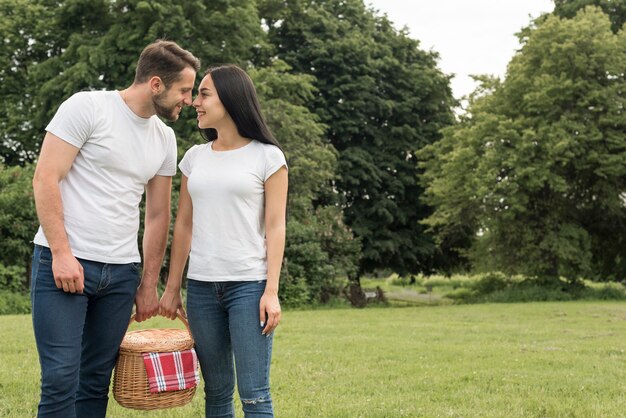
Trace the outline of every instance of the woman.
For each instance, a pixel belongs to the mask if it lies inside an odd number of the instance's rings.
[[[246,417],[274,416],[269,387],[269,369],[271,357],[273,332],[280,322],[281,312],[278,296],[280,270],[284,251],[286,206],[288,182],[287,167],[284,155],[263,119],[252,82],[246,73],[236,66],[228,65],[209,69],[201,82],[198,95],[192,104],[197,112],[198,127],[209,143],[194,146],[186,153],[179,166],[183,174],[171,253],[168,283],[160,302],[160,313],[174,320],[179,309],[184,315],[180,290],[184,267],[188,256],[187,313],[205,384],[206,416],[234,416],[233,397],[236,370],[238,390]]]

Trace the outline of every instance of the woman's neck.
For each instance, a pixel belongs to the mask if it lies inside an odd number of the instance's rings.
[[[234,124],[231,126],[226,126],[217,128],[218,134],[218,138],[213,141],[212,149],[219,151],[225,151],[240,148],[248,144],[251,140],[247,138],[240,136]]]

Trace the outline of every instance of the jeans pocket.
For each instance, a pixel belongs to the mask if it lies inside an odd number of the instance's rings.
[[[142,264],[137,262],[132,262],[134,263],[130,263],[130,265],[133,271],[134,271],[138,274],[141,274]]]
[[[52,257],[50,249],[46,247],[40,246],[39,249],[38,256],[39,254],[38,260],[34,260],[42,264],[51,265],[52,263]]]
[[[131,271],[135,274],[136,285],[138,286],[141,284],[142,270],[142,265],[141,263],[133,262],[134,263],[130,263],[130,267]]]

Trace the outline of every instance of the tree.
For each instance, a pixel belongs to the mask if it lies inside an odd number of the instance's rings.
[[[419,49],[419,42],[409,38],[406,31],[397,31],[386,17],[377,16],[359,0],[290,1],[266,0],[260,2],[260,15],[265,20],[270,40],[279,58],[285,60],[295,72],[313,75],[318,94],[308,105],[328,127],[326,134],[339,153],[338,166],[339,176],[334,185],[337,193],[325,196],[323,202],[337,201],[344,209],[346,222],[362,241],[363,246],[360,273],[389,267],[401,274],[432,270],[435,247],[419,223],[430,211],[419,199],[421,191],[416,179],[418,171],[415,151],[439,138],[439,129],[452,122],[449,79],[436,68],[437,54]]]
[[[360,250],[359,241],[343,223],[341,207],[312,203],[322,195],[331,195],[330,186],[336,175],[336,150],[324,137],[325,126],[306,105],[315,98],[314,77],[296,73],[285,63],[270,56],[271,46],[267,44],[254,0],[232,2],[224,0],[209,2],[194,0],[178,2],[127,0],[118,1],[106,0],[0,0],[0,8],[8,14],[0,16],[0,29],[16,47],[0,48],[6,68],[0,74],[9,83],[3,86],[16,103],[4,104],[9,111],[6,125],[12,127],[6,131],[3,143],[11,145],[2,151],[11,165],[24,164],[26,168],[14,168],[9,176],[19,176],[21,183],[17,189],[8,186],[2,209],[4,248],[9,257],[30,255],[30,242],[37,226],[36,216],[14,204],[30,198],[32,170],[27,162],[35,158],[45,126],[63,100],[75,92],[86,89],[114,89],[128,86],[134,78],[134,65],[142,48],[157,38],[173,39],[198,56],[205,66],[227,62],[234,63],[248,69],[256,84],[270,125],[284,147],[290,165],[290,185],[286,280],[282,284],[291,288],[293,297],[308,301],[325,299],[328,294],[337,293],[343,277],[354,276]],[[173,126],[179,140],[179,157],[193,144],[201,141],[195,120],[184,116]],[[10,264],[3,264],[1,277],[17,274]],[[314,253],[301,252],[297,247],[299,241],[305,242]],[[173,194],[173,211],[177,204],[177,189]],[[11,228],[11,223],[20,221],[20,228]],[[304,298],[294,294],[302,290]],[[180,179],[174,178],[175,190]],[[14,71],[10,65],[19,61]],[[167,261],[162,276],[167,270]]]
[[[588,6],[594,5],[599,7],[611,18],[611,27],[613,32],[616,33],[621,29],[626,18],[626,0],[554,0],[555,5],[554,14],[564,18],[571,18],[575,16],[578,11]]]
[[[0,37],[3,41],[0,45],[0,94],[2,98],[0,102],[0,136],[0,164],[13,165],[24,164],[35,159],[37,146],[33,127],[32,120],[34,88],[30,88],[29,83],[30,70],[33,64],[47,59],[49,44],[39,41],[47,35],[41,22],[49,22],[51,14],[46,8],[27,0],[0,0]]]
[[[521,34],[522,48],[509,64],[505,81],[482,78],[483,84],[470,103],[469,114],[456,126],[447,128],[441,141],[426,148],[423,152],[427,201],[437,209],[426,221],[440,241],[451,240],[458,231],[474,234],[470,254],[475,266],[551,278],[562,276],[574,279],[583,276],[607,279],[625,277],[626,197],[626,119],[624,113],[626,82],[623,70],[626,66],[626,39],[623,31],[613,34],[607,16],[597,8],[586,8],[569,21],[549,16]]]
[[[325,126],[305,107],[314,97],[316,90],[313,86],[314,76],[288,73],[291,69],[287,64],[275,59],[270,67],[250,70],[251,76],[255,82],[268,123],[284,149],[289,167],[289,188],[287,234],[287,243],[281,281],[281,299],[288,304],[293,305],[316,301],[325,303],[331,296],[339,293],[345,277],[355,277],[360,253],[360,241],[354,238],[351,230],[344,225],[341,209],[333,205],[319,205],[315,207],[313,203],[321,194],[329,194],[330,181],[336,177],[336,152],[333,146],[324,140]]]
[[[38,221],[35,210],[31,185],[34,169],[33,165],[9,167],[0,164],[0,238],[0,270],[4,271],[5,280],[0,280],[0,288],[6,288],[23,291],[28,289],[30,265],[32,253],[32,241],[38,226]]]
[[[135,65],[140,52],[147,44],[159,38],[173,39],[196,54],[205,65],[228,62],[245,65],[265,43],[254,0],[236,2],[189,0],[178,2],[127,0],[116,1],[108,0],[0,0],[0,31],[6,41],[0,48],[2,87],[7,118],[1,122],[3,127],[2,156],[7,164],[22,164],[36,158],[44,129],[61,102],[79,90],[118,89],[130,85],[134,77]],[[192,120],[172,125],[182,140],[180,148],[187,149],[186,140],[196,128]]]

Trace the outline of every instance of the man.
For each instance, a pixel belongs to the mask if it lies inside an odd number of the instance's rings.
[[[156,115],[171,121],[177,120],[182,107],[191,104],[191,95],[199,65],[199,60],[173,42],[157,41],[145,48],[138,61],[135,79],[130,87],[121,91],[78,92],[63,103],[48,126],[33,180],[36,207],[41,226],[35,238],[31,291],[33,324],[42,373],[39,416],[72,417],[105,417],[111,373],[135,302],[137,322],[147,319],[158,313],[157,281],[165,250],[170,219],[171,178],[176,172],[176,142],[173,130],[165,125]],[[143,275],[137,243],[140,202],[145,188],[146,194],[145,230],[143,240]]]

